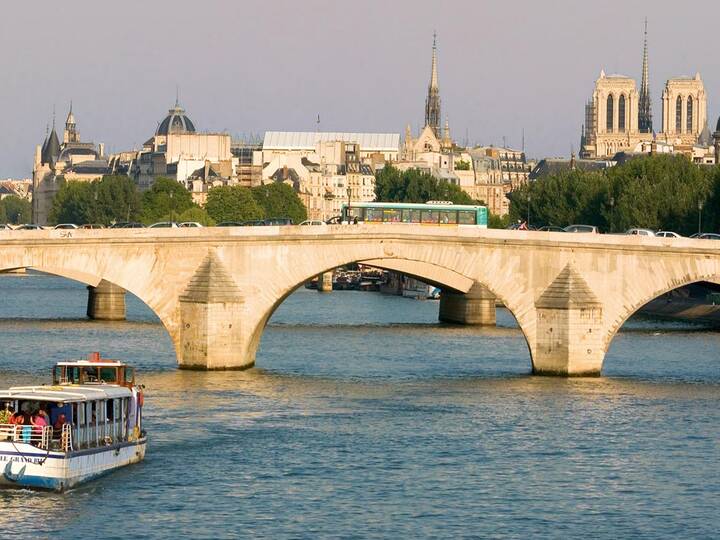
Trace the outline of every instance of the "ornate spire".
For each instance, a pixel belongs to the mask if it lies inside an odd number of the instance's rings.
[[[640,92],[638,108],[638,128],[641,133],[652,133],[652,118],[651,103],[649,87],[648,47],[647,42],[647,17],[645,20],[644,44],[641,87]]]
[[[425,116],[425,124],[431,128],[438,139],[441,137],[440,128],[441,115],[440,108],[440,100],[438,82],[437,65],[436,35],[434,32],[433,39],[432,60],[431,77],[428,89],[428,94],[426,99]]]

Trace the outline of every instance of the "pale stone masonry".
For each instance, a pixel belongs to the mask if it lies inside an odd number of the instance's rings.
[[[499,299],[515,317],[526,340],[535,374],[598,375],[614,335],[630,316],[649,301],[673,289],[698,281],[720,282],[720,244],[706,240],[479,229],[363,224],[359,225],[316,227],[245,227],[239,228],[0,231],[0,270],[32,268],[76,280],[94,287],[106,282],[135,294],[157,314],[173,340],[180,367],[203,369],[240,369],[252,367],[264,328],[274,311],[297,287],[329,269],[355,262],[403,273],[443,288],[443,318],[464,322],[491,323],[491,296]]]

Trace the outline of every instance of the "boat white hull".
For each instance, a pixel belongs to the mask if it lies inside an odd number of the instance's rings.
[[[67,453],[43,450],[26,443],[0,441],[0,487],[35,488],[62,491],[111,472],[117,469],[144,460],[147,437],[142,437],[136,441],[76,451]]]

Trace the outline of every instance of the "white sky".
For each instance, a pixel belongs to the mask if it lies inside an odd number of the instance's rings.
[[[524,128],[527,153],[532,157],[569,155],[572,144],[577,151],[584,104],[601,69],[640,78],[644,16],[649,18],[650,71],[655,131],[661,128],[660,96],[666,78],[700,72],[707,91],[711,131],[720,112],[720,55],[717,48],[720,1],[699,0],[690,4],[666,1],[607,0],[600,3],[581,0],[470,0],[466,1],[370,0],[359,2],[309,0],[221,1],[151,0],[44,2],[3,0],[0,21],[0,113],[4,135],[0,144],[0,177],[30,177],[35,145],[41,143],[55,104],[59,136],[71,99],[82,140],[104,142],[109,152],[136,147],[151,136],[175,98],[176,85],[180,86],[180,99],[197,128],[240,135],[275,130],[315,130],[317,114],[321,116],[321,130],[403,132],[408,121],[416,131],[423,121],[433,30],[438,32],[439,76],[443,118],[448,115],[454,139],[485,144],[520,146]]]

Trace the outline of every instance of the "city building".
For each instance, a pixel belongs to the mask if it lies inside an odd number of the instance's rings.
[[[34,158],[32,183],[33,187],[32,206],[34,222],[41,225],[47,224],[53,199],[64,181],[93,181],[110,172],[109,162],[104,155],[104,145],[91,142],[81,142],[71,104],[63,134],[63,142],[60,143],[55,127],[54,115],[52,126],[42,145],[37,145]]]
[[[708,163],[715,160],[709,128],[707,124],[707,106],[705,90],[699,72],[693,77],[678,77],[667,80],[662,96],[662,131],[656,135],[653,130],[648,61],[647,22],[645,28],[641,85],[638,93],[634,79],[621,75],[606,75],[603,70],[596,81],[592,96],[585,106],[585,121],[582,132],[580,157],[584,159],[609,159],[619,153],[628,154],[650,153],[654,151],[683,154],[696,163]]]
[[[286,183],[294,189],[306,207],[309,219],[323,220],[339,215],[342,204],[349,202],[367,202],[375,199],[375,171],[371,156],[377,153],[363,148],[359,142],[347,142],[353,139],[369,142],[375,140],[375,151],[387,149],[389,142],[379,142],[370,134],[354,134],[355,137],[345,137],[349,140],[333,140],[329,137],[318,137],[313,152],[309,152],[305,142],[301,142],[302,137],[294,139],[297,144],[291,145],[288,141],[282,142],[280,136],[274,136],[274,142],[267,154],[263,144],[263,153],[271,160],[265,162],[262,171],[262,183],[281,182]]]
[[[124,172],[133,178],[141,190],[149,189],[157,177],[168,177],[184,183],[193,173],[205,167],[206,161],[224,168],[230,167],[233,171],[239,161],[232,155],[230,135],[226,133],[198,132],[194,123],[177,101],[158,125],[154,135],[145,142],[141,150],[123,152],[111,156],[111,168],[119,172]]]
[[[8,178],[0,181],[0,200],[10,196],[13,196],[30,201],[32,200],[32,179],[28,178],[24,179],[16,179]]]
[[[700,74],[696,73],[695,77],[683,77],[673,78],[667,81],[662,96],[662,131],[658,136],[659,140],[679,146],[690,147],[698,143],[701,135],[707,124],[707,106],[705,90]]]
[[[262,161],[265,165],[278,156],[289,156],[308,157],[316,153],[318,144],[324,142],[336,142],[355,143],[360,147],[359,159],[367,164],[372,161],[393,162],[398,160],[400,149],[400,133],[357,133],[335,132],[293,132],[269,131],[265,133],[262,145]]]

